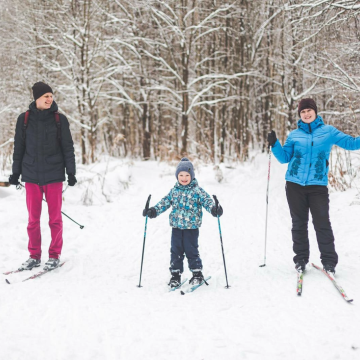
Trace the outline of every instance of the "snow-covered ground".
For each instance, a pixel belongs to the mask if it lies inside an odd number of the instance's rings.
[[[168,212],[148,222],[142,281],[143,287],[138,288],[145,221],[141,212],[150,193],[152,206],[175,184],[174,167],[164,163],[115,160],[85,167],[78,166],[78,184],[64,193],[63,211],[84,226],[84,230],[64,217],[64,245],[62,258],[67,264],[44,277],[26,282],[21,282],[30,272],[0,277],[0,359],[13,360],[53,359],[64,360],[117,359],[132,360],[157,359],[187,360],[290,359],[360,359],[360,284],[359,280],[360,258],[359,226],[360,206],[350,206],[357,193],[355,189],[331,193],[331,217],[339,257],[337,280],[354,300],[353,304],[346,303],[329,280],[320,272],[309,267],[305,278],[302,298],[296,296],[296,275],[292,261],[291,222],[284,190],[286,166],[272,159],[269,205],[267,267],[258,267],[264,260],[265,204],[268,157],[264,154],[254,156],[248,163],[234,167],[221,166],[223,181],[219,184],[213,166],[196,165],[196,176],[200,185],[211,195],[216,194],[224,209],[221,225],[230,289],[224,289],[226,285],[217,220],[205,211],[199,239],[205,275],[211,275],[210,286],[203,286],[194,293],[181,296],[179,291],[169,293],[167,289],[171,230],[168,224]],[[27,216],[24,191],[0,187],[0,273],[17,268],[28,257],[26,228]],[[43,242],[43,263],[46,259],[50,238],[46,204],[44,203],[42,220]],[[314,232],[310,222],[311,262],[321,265]],[[187,269],[182,276],[191,277]],[[5,277],[12,281],[11,285],[6,284]]]

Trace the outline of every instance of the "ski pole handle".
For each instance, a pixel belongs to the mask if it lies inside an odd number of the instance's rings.
[[[218,206],[219,202],[216,196],[217,195],[213,195],[213,196],[215,203],[216,211],[218,208]]]
[[[145,207],[146,213],[147,213],[148,208],[149,210],[149,205],[151,197],[151,194],[150,194],[147,200]]]

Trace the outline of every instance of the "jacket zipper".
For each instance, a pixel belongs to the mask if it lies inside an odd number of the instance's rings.
[[[308,180],[311,170],[312,162],[311,164],[312,159],[313,145],[313,135],[310,123],[307,125],[309,126],[309,130],[311,137],[311,145],[310,150],[311,148],[310,155],[310,162],[307,175],[306,180],[304,185],[306,186],[308,181]]]
[[[39,122],[38,115],[39,115],[37,111],[35,111],[36,125],[36,130],[35,134],[36,140],[36,160],[37,170],[37,174],[38,180],[37,178],[38,185],[40,185],[39,170],[39,150],[38,152],[39,144],[39,140],[38,133],[39,125],[38,120]]]

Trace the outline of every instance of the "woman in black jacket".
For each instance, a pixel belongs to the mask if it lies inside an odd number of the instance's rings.
[[[36,82],[32,88],[34,100],[30,105],[28,111],[20,115],[17,120],[14,144],[13,164],[12,168],[13,172],[9,179],[10,184],[18,185],[20,174],[26,189],[26,201],[29,214],[29,220],[27,229],[29,238],[28,248],[30,253],[30,258],[20,266],[19,270],[30,270],[41,265],[41,243],[40,220],[42,202],[44,193],[48,205],[49,217],[49,223],[52,239],[49,250],[49,259],[44,268],[51,270],[58,266],[63,242],[62,236],[63,228],[61,211],[62,201],[62,184],[65,179],[65,170],[68,177],[68,184],[73,187],[77,181],[75,177],[76,172],[74,148],[67,118],[57,112],[58,107],[53,98],[53,92],[50,86],[42,82]]]

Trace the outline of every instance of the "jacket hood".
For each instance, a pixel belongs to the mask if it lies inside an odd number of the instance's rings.
[[[314,130],[320,126],[325,125],[321,116],[317,115],[316,119],[312,122],[308,124],[303,122],[301,119],[298,122],[298,128],[308,133],[312,133]]]

